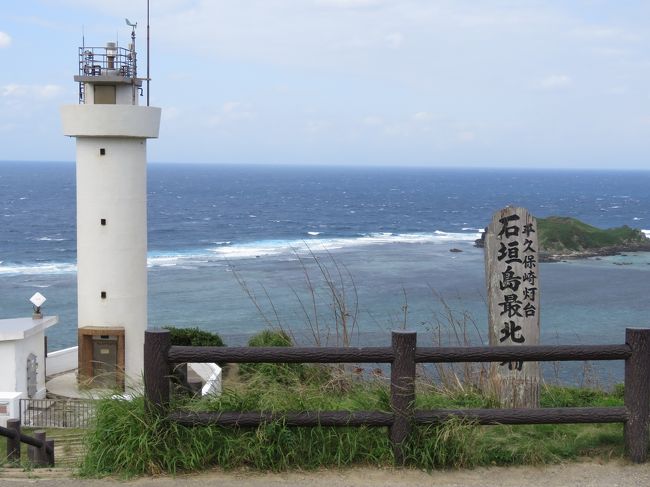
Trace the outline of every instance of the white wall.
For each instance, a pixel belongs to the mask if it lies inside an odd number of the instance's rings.
[[[159,132],[161,109],[157,107],[152,107],[128,105],[113,105],[103,104],[99,105],[78,104],[61,106],[61,112],[64,134],[68,136],[81,137],[113,137],[158,138]]]
[[[19,419],[20,413],[19,409],[20,405],[19,399],[23,396],[20,392],[0,392],[0,403],[6,404],[7,408],[7,414],[0,414],[0,426],[6,427],[8,419]],[[4,441],[4,437],[2,437],[1,441]],[[26,397],[25,393],[24,397]]]
[[[68,348],[51,352],[48,352],[48,356],[46,358],[46,372],[48,377],[50,377],[65,372],[76,370],[78,367],[78,346]]]
[[[41,331],[20,340],[8,340],[0,342],[0,354],[2,370],[0,372],[0,391],[17,392],[23,393],[27,398],[27,358],[31,352],[37,357],[37,390],[35,398],[40,398],[45,397],[44,352],[44,333]]]
[[[16,369],[15,348],[16,340],[8,340],[6,341],[0,341],[0,353],[2,370],[0,374],[0,391],[9,391],[13,392],[17,391],[16,382]]]
[[[123,327],[125,331],[125,370],[127,376],[139,380],[143,365],[144,334],[147,324],[147,212],[146,189],[146,147],[144,139],[78,137],[77,142],[77,198],[78,326]],[[100,156],[100,148],[105,148],[105,156]],[[106,226],[99,224],[102,218],[106,219]],[[101,298],[102,291],[106,292],[106,298]]]
[[[41,331],[16,342],[15,350],[16,384],[15,391],[24,393],[24,397],[27,397],[27,375],[26,370],[27,358],[31,352],[37,357],[37,391],[33,398],[37,399],[44,398],[46,394],[45,383],[45,369],[44,346],[44,333]]]
[[[133,90],[135,85],[122,83],[116,83],[116,104],[129,105],[138,105],[140,96],[138,86],[135,86],[135,103],[134,103]],[[91,105],[95,103],[94,96],[94,87],[95,83],[85,82],[84,85],[84,90],[85,104]]]

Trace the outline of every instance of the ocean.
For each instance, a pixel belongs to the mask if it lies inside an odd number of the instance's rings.
[[[472,245],[495,211],[507,205],[525,206],[534,216],[569,215],[601,228],[625,225],[650,230],[650,172],[453,169],[382,167],[291,167],[172,164],[148,164],[149,326],[195,326],[222,334],[228,344],[243,345],[251,334],[270,326],[282,326],[303,343],[341,343],[340,328],[344,320],[354,345],[388,345],[390,329],[407,327],[419,331],[419,344],[431,345],[441,337],[450,343],[458,341],[448,322],[465,327],[472,343],[478,344],[487,337],[483,252]],[[35,162],[0,162],[0,319],[31,314],[29,298],[36,290],[47,296],[44,313],[59,316],[61,322],[47,331],[50,350],[76,345],[75,216],[75,163]],[[649,326],[650,252],[541,265],[541,343],[622,343],[627,326]],[[601,380],[620,380],[620,366],[601,365]]]

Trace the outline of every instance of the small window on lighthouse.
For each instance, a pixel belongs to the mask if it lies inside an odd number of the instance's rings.
[[[101,299],[106,299],[107,295],[106,291],[101,291],[100,295],[101,297]]]
[[[101,156],[103,156],[107,153],[106,152],[105,148],[100,148],[100,150],[99,151]]]
[[[106,220],[107,219],[104,218],[100,219],[100,224],[103,226],[107,225],[106,224]]]

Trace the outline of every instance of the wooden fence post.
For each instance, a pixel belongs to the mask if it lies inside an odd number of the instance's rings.
[[[164,413],[169,403],[170,393],[168,354],[171,343],[170,332],[167,330],[158,330],[145,330],[144,353],[144,374],[145,398],[147,410],[151,412]]]
[[[628,419],[624,425],[624,437],[626,454],[631,461],[637,463],[642,463],[647,460],[648,450],[650,419],[650,329],[626,328],[626,343],[632,348],[632,354],[625,362],[624,402],[628,412]]]
[[[7,458],[9,462],[20,462],[21,454],[21,445],[20,438],[21,426],[20,419],[7,419],[7,428],[15,432],[15,436],[12,438],[7,437]]]
[[[30,462],[35,466],[51,466],[50,461],[50,456],[47,452],[47,445],[46,432],[42,430],[34,431],[34,438],[42,443],[42,447],[36,447],[29,444],[28,451],[28,457]],[[52,444],[53,447],[53,441]]]
[[[392,444],[396,464],[403,464],[405,459],[402,445],[409,435],[411,430],[414,414],[415,388],[415,355],[417,339],[417,333],[413,331],[400,330],[392,332],[392,345],[394,357],[391,367],[391,386],[390,395],[391,406],[394,416],[394,421],[389,430],[389,437]]]
[[[54,447],[54,440],[47,440],[46,443],[46,447],[50,450],[45,452],[47,461],[47,465],[53,467],[55,466]]]

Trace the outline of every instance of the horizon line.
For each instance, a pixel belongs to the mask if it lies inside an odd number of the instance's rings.
[[[271,168],[316,168],[383,169],[420,169],[443,170],[458,170],[462,171],[471,170],[491,170],[506,171],[510,170],[523,171],[538,171],[542,172],[561,171],[610,172],[649,172],[650,168],[624,167],[585,167],[575,166],[565,167],[497,165],[484,166],[480,165],[452,165],[381,163],[296,163],[254,162],[188,161],[184,162],[174,161],[148,161],[147,164],[159,165],[198,166],[258,167]],[[0,164],[11,163],[75,164],[75,160],[48,160],[26,159],[17,160],[11,159],[0,159]]]

